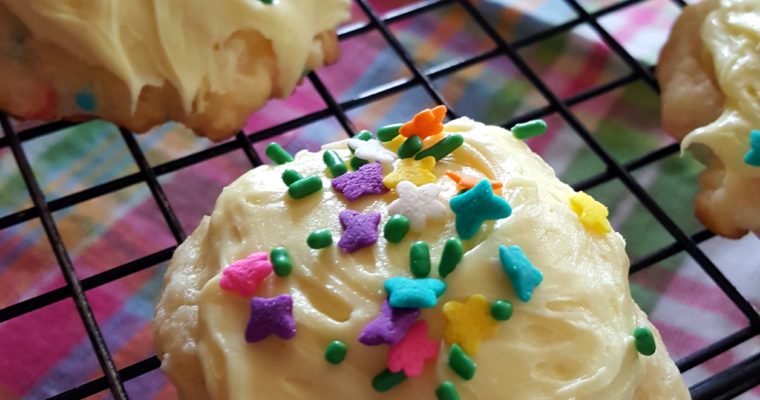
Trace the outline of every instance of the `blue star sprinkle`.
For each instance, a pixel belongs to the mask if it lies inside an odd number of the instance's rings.
[[[456,215],[455,225],[458,235],[463,239],[467,240],[473,238],[483,222],[487,220],[495,220],[508,217],[511,213],[511,207],[507,201],[498,196],[494,195],[490,182],[484,179],[471,189],[461,194],[454,197],[450,200],[450,206],[452,210]]]
[[[527,302],[531,299],[533,291],[543,281],[543,275],[530,261],[525,255],[521,248],[516,245],[508,247],[501,245],[499,248],[499,255],[502,266],[507,274],[518,297],[522,302]]]
[[[760,130],[752,130],[750,134],[750,148],[746,154],[744,161],[747,164],[753,166],[760,167]]]
[[[391,307],[398,308],[430,308],[435,306],[437,302],[437,298],[441,296],[446,289],[446,285],[443,281],[433,278],[413,279],[402,277],[394,277],[386,280],[384,286],[389,295],[389,303]]]

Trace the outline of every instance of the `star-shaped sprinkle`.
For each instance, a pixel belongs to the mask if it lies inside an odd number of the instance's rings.
[[[397,154],[389,150],[379,141],[375,139],[364,140],[351,138],[353,139],[348,139],[348,146],[354,150],[354,156],[361,159],[371,161],[377,161],[383,163],[391,163],[397,158]]]
[[[511,208],[508,202],[502,198],[494,195],[490,181],[483,179],[471,189],[450,199],[450,206],[456,215],[455,224],[458,235],[463,239],[467,240],[473,238],[483,222],[487,220],[495,220],[508,217],[511,213]]]
[[[394,139],[390,141],[385,143],[385,146],[390,150],[394,152],[394,153],[397,152],[401,145],[405,142],[407,138],[403,136],[399,135],[394,138]]]
[[[362,166],[356,171],[339,176],[332,181],[332,187],[337,191],[343,194],[348,201],[353,201],[365,195],[382,194],[390,191],[383,183],[382,164],[378,162],[372,162]]]
[[[273,267],[269,260],[267,252],[255,252],[244,259],[236,261],[228,266],[223,270],[220,282],[220,287],[225,290],[234,292],[244,297],[250,297],[255,293],[259,286],[260,282],[272,272]]]
[[[468,300],[464,303],[456,301],[449,301],[443,307],[443,312],[447,322],[444,334],[446,341],[451,344],[458,343],[469,355],[473,355],[478,352],[481,341],[494,333],[497,327],[497,322],[491,317],[491,306],[484,296],[478,294],[470,296]]]
[[[392,346],[388,354],[388,369],[392,372],[398,372],[403,370],[406,376],[411,378],[421,375],[424,369],[425,361],[437,357],[439,350],[439,343],[428,338],[428,326],[425,320],[419,320],[408,331],[401,341]]]
[[[381,218],[380,213],[362,213],[352,210],[344,210],[339,215],[340,224],[344,230],[337,246],[347,253],[352,253],[360,249],[371,245],[377,242],[378,236],[378,228]]]
[[[436,177],[432,172],[436,162],[434,157],[430,156],[420,160],[416,160],[411,158],[400,160],[393,171],[384,178],[383,182],[387,188],[394,188],[402,181],[409,181],[416,185],[423,185],[427,183],[431,183],[436,181]]]
[[[384,288],[389,295],[389,303],[391,307],[408,308],[430,308],[435,306],[437,302],[437,298],[441,296],[446,289],[446,285],[443,281],[433,278],[413,279],[402,277],[393,277],[386,280],[384,284]]]
[[[513,288],[517,296],[521,301],[526,302],[531,299],[533,291],[543,281],[543,275],[530,261],[519,246],[515,245],[508,247],[501,245],[499,248],[499,257],[503,268],[507,274],[511,282]]]
[[[439,185],[432,183],[423,185],[419,187],[408,181],[402,181],[395,187],[399,197],[391,203],[387,210],[389,215],[400,214],[405,216],[409,219],[411,229],[418,232],[424,230],[427,224],[427,220],[433,220],[441,218],[447,215],[448,211],[444,204],[437,199],[441,189]]]
[[[586,229],[599,234],[606,234],[612,231],[609,221],[607,220],[608,212],[606,207],[591,196],[583,192],[578,192],[570,197],[570,207],[578,216],[579,221]]]
[[[447,110],[445,106],[441,105],[430,109],[425,109],[416,114],[411,120],[403,124],[399,132],[401,136],[408,137],[416,135],[423,139],[429,136],[435,135],[439,133],[443,130],[443,126],[442,122],[445,117]]]
[[[457,191],[459,192],[471,189],[478,183],[483,179],[468,175],[463,175],[453,171],[448,170],[444,173],[457,184]],[[491,186],[495,193],[500,193],[503,186],[501,182],[489,180]]]
[[[292,311],[292,297],[289,295],[282,295],[271,298],[255,297],[251,300],[251,309],[250,316],[245,333],[245,338],[247,342],[258,342],[266,338],[271,335],[275,335],[282,339],[289,339],[295,336],[296,332],[296,326]]]
[[[371,346],[383,344],[393,345],[399,342],[404,336],[408,330],[420,315],[419,309],[413,308],[392,308],[386,299],[381,306],[380,313],[375,319],[365,326],[358,339],[360,343]]]
[[[760,167],[760,130],[752,130],[750,133],[750,148],[746,154],[744,160],[746,164],[757,167]]]

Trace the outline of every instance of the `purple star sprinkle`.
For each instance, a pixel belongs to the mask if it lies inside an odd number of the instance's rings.
[[[387,193],[390,190],[383,184],[382,165],[380,162],[373,162],[364,165],[356,171],[339,176],[332,181],[332,185],[335,190],[342,193],[348,201],[353,201],[366,195]]]
[[[378,241],[378,226],[382,216],[378,213],[368,213],[364,214],[353,210],[344,210],[339,215],[340,223],[344,231],[337,245],[344,251],[348,253],[354,252],[362,248],[372,245]]]
[[[245,336],[247,342],[257,342],[263,340],[273,334],[282,339],[290,339],[295,335],[296,331],[295,321],[292,314],[292,297],[289,295],[281,295],[272,298],[254,297],[251,301],[251,309],[250,318],[246,329]]]
[[[419,309],[409,308],[392,308],[386,299],[381,306],[380,314],[364,328],[359,337],[359,342],[369,346],[384,344],[392,345],[397,343],[401,340],[412,325],[416,321],[420,315]]]

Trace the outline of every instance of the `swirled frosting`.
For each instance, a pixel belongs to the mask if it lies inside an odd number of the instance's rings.
[[[207,92],[226,93],[232,89],[234,70],[243,51],[242,46],[221,46],[225,41],[239,31],[256,30],[269,40],[278,61],[277,86],[288,95],[300,79],[316,34],[333,29],[348,16],[348,0],[276,0],[271,4],[256,0],[125,0],[1,0],[22,21],[37,39],[48,41],[59,46],[84,61],[104,68],[125,82],[131,94],[134,107],[142,89],[147,85],[162,86],[166,81],[173,85],[181,97],[186,113],[194,107],[202,109],[203,94]]]
[[[436,266],[446,239],[456,236],[453,215],[429,224],[423,233],[409,233],[402,243],[393,244],[381,239],[376,245],[348,255],[334,246],[320,251],[308,249],[304,239],[313,230],[326,228],[339,233],[338,211],[345,209],[380,212],[386,222],[388,205],[396,198],[395,192],[364,197],[351,203],[330,189],[296,201],[287,197],[280,175],[288,167],[305,175],[326,176],[321,152],[300,152],[288,165],[259,167],[245,174],[222,192],[211,215],[177,251],[166,275],[166,287],[156,315],[156,345],[165,370],[184,398],[241,399],[423,399],[432,398],[435,387],[445,379],[455,381],[462,399],[665,399],[689,398],[679,374],[657,335],[658,350],[651,358],[638,355],[631,336],[635,326],[650,325],[629,294],[627,274],[629,264],[622,237],[618,234],[588,234],[568,205],[574,191],[555,177],[552,169],[507,131],[464,118],[446,124],[445,131],[464,135],[465,144],[437,164],[435,172],[444,202],[456,194],[456,184],[444,175],[445,169],[504,183],[503,194],[513,208],[511,217],[486,224],[473,239],[465,242],[465,256],[455,271],[445,279],[449,286],[436,308],[424,310],[422,316],[431,326],[431,338],[441,338],[445,322],[440,309],[447,300],[461,301],[474,294],[507,299],[515,305],[513,317],[500,325],[496,333],[484,341],[474,358],[479,367],[473,380],[462,381],[448,368],[444,340],[438,360],[429,363],[421,376],[409,379],[384,396],[372,390],[371,378],[386,367],[387,346],[365,346],[356,341],[363,327],[376,316],[385,296],[382,283],[391,276],[409,276],[409,244],[420,239],[428,242]],[[255,251],[265,251],[275,246],[286,246],[295,265],[291,276],[265,280],[256,296],[292,295],[297,332],[292,340],[269,339],[247,344],[243,336],[249,314],[249,300],[220,290],[220,272],[226,265]],[[498,246],[518,244],[545,277],[528,303],[518,301],[498,260]],[[335,338],[348,344],[348,355],[341,365],[329,365],[323,357],[325,346]],[[329,146],[346,159],[349,155],[344,141]]]

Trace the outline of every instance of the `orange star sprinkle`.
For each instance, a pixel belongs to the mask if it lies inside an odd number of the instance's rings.
[[[443,130],[443,124],[442,122],[446,114],[447,110],[446,106],[441,105],[430,109],[426,109],[419,112],[409,121],[404,124],[400,129],[400,135],[405,137],[418,136],[422,139],[438,134]]]
[[[476,185],[483,179],[472,176],[466,175],[462,175],[458,173],[453,171],[448,170],[444,173],[450,178],[457,184],[457,191],[460,191],[472,189]],[[489,181],[491,184],[492,188],[496,193],[500,193],[503,186],[501,182],[490,180]]]
[[[481,340],[493,334],[497,327],[497,323],[491,315],[489,303],[483,295],[471,295],[465,303],[454,301],[447,302],[443,307],[443,312],[447,322],[444,334],[444,337],[449,344],[457,343],[464,349],[467,354],[471,356],[478,352]]]

